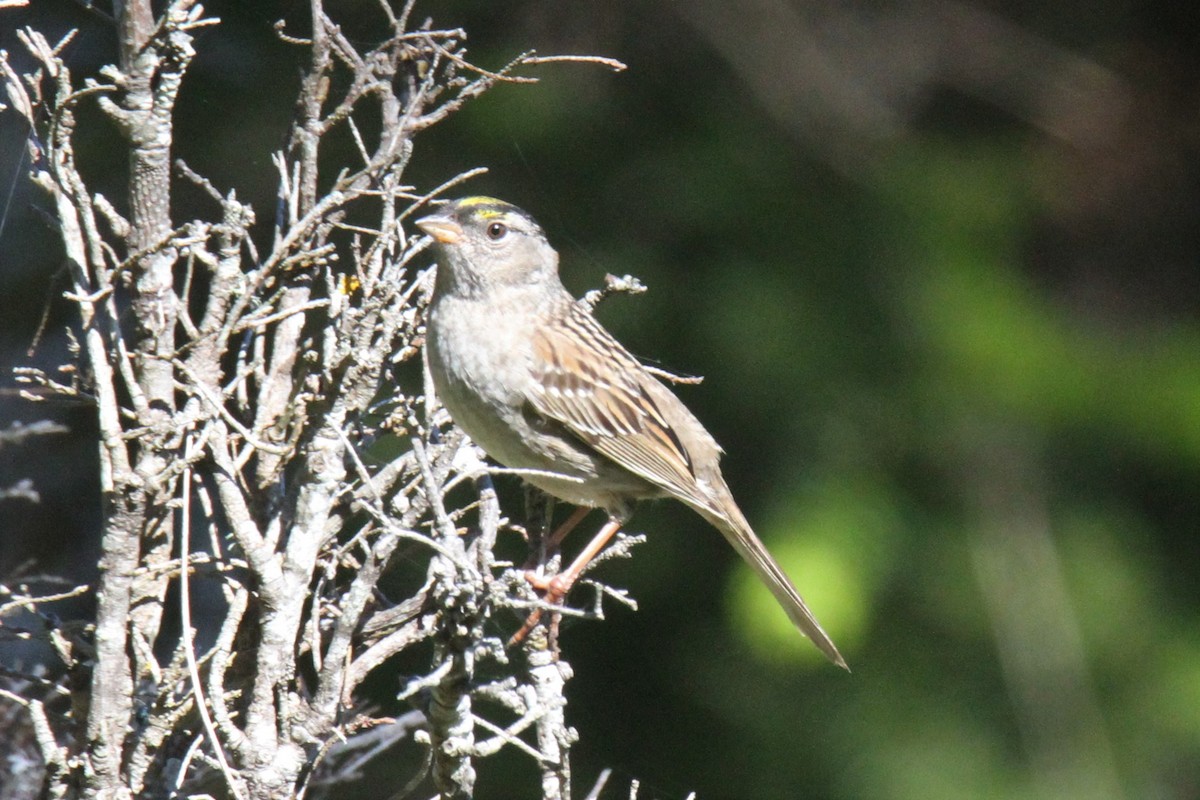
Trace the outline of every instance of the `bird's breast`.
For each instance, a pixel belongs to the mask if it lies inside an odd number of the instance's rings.
[[[532,393],[533,330],[511,314],[500,314],[464,298],[443,297],[431,307],[426,339],[430,371],[438,397],[459,427],[492,458],[507,467],[554,474],[525,476],[529,482],[571,503],[615,509],[623,506],[625,497],[657,496],[654,487],[617,466],[565,432],[564,428],[533,413],[527,401]]]

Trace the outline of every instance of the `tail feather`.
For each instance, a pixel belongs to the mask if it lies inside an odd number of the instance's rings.
[[[754,532],[733,501],[729,499],[719,513],[710,508],[693,504],[693,508],[717,528],[767,587],[798,629],[817,646],[832,663],[849,671],[849,667],[831,639],[821,626],[789,579]]]

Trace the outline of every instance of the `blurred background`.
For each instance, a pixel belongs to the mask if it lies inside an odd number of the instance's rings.
[[[641,611],[613,608],[606,623],[570,626],[562,642],[574,670],[569,717],[582,734],[572,763],[581,796],[602,768],[612,768],[611,797],[637,777],[643,798],[1035,798],[1200,798],[1200,5],[1172,0],[1067,2],[803,2],[796,0],[487,3],[427,1],[415,13],[470,32],[474,62],[495,70],[523,51],[612,55],[631,67],[621,74],[579,64],[540,67],[538,86],[500,86],[418,140],[408,179],[425,191],[468,167],[490,168],[465,191],[502,196],[537,216],[562,254],[564,282],[577,294],[601,284],[605,273],[638,275],[651,291],[606,301],[598,315],[636,353],[672,371],[707,376],[702,385],[676,388],[727,450],[725,474],[747,513],[847,657],[854,673],[833,669],[795,631],[716,533],[679,504],[646,505],[630,525],[650,537],[631,560],[604,567],[607,580],[629,588]],[[0,446],[0,488],[30,477],[41,503],[13,497],[0,503],[0,576],[20,570],[91,579],[98,553],[95,436],[89,408],[35,407],[14,396],[10,367],[61,362],[71,323],[54,230],[24,175],[24,133],[11,113],[0,118],[0,192],[5,200],[0,246],[0,431],[14,421],[56,420],[67,432]],[[198,34],[198,57],[180,100],[178,154],[223,190],[234,187],[269,224],[274,175],[268,156],[284,142],[299,71],[298,53],[275,39],[276,18],[304,19],[305,2],[207,2],[224,24]],[[54,38],[75,26],[71,66],[81,76],[112,60],[112,27],[84,2],[34,0],[32,9],[0,15],[0,46],[16,52],[15,24],[35,24]],[[106,122],[84,112],[80,156],[95,188],[119,194],[124,166]],[[516,756],[480,771],[480,797],[520,796],[536,785],[532,765]],[[379,38],[373,2],[350,0],[326,5],[357,42]],[[181,193],[175,218],[194,213]]]

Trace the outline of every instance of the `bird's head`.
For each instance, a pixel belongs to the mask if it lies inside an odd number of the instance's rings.
[[[432,237],[440,257],[437,282],[438,292],[472,293],[485,286],[505,286],[540,285],[549,280],[557,280],[558,258],[541,228],[529,214],[513,205],[491,197],[475,196],[452,201],[432,214],[416,220],[417,227]]]

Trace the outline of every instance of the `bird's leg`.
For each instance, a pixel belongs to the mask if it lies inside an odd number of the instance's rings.
[[[577,507],[565,521],[556,528],[550,535],[545,537],[538,548],[532,552],[525,564],[524,569],[528,571],[533,569],[539,563],[539,559],[547,559],[558,549],[565,538],[586,516],[592,509],[588,507]]]
[[[585,506],[581,506],[576,508],[568,518],[558,527],[553,532],[547,540],[547,550],[552,551],[558,548],[567,535],[593,510],[589,507]]]
[[[555,602],[561,600],[588,565],[601,551],[608,542],[620,529],[622,521],[618,519],[610,519],[600,530],[574,560],[568,569],[554,576],[547,581],[543,579],[539,579],[543,584],[548,598],[553,597]]]
[[[623,523],[622,519],[610,518],[566,570],[548,579],[528,573],[527,578],[533,586],[545,592],[544,599],[548,604],[559,604],[587,566],[603,549],[608,542],[620,529]],[[537,609],[531,613],[522,627],[509,641],[510,646],[521,642],[537,624],[541,620],[542,609]],[[573,527],[583,518],[578,511],[587,511],[591,509],[578,509],[567,522]]]

